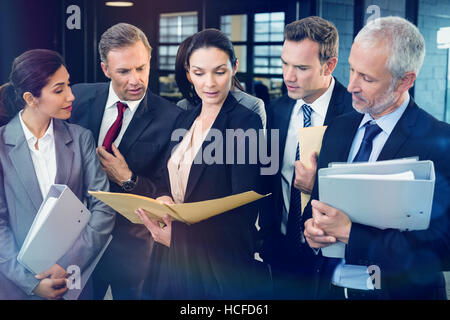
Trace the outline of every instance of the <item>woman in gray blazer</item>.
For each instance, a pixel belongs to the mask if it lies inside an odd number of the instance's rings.
[[[88,194],[88,190],[109,190],[108,180],[97,159],[95,144],[92,134],[87,130],[64,121],[70,117],[72,101],[74,97],[69,86],[69,75],[59,54],[53,51],[37,49],[25,52],[14,60],[10,77],[10,82],[0,87],[0,109],[9,121],[6,125],[0,128],[0,299],[27,299],[35,296],[46,299],[59,299],[68,289],[66,283],[66,271],[69,266],[78,266],[82,272],[94,259],[106,242],[112,230],[115,219],[114,211]],[[81,201],[85,201],[92,215],[88,224],[71,248],[55,265],[41,275],[35,275],[17,262],[17,256],[43,200],[52,184],[66,184]],[[42,255],[46,254],[46,248],[42,248]]]

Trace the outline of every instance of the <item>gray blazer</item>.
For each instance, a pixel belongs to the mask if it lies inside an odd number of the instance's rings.
[[[17,255],[22,245],[43,200],[30,153],[20,122],[19,114],[6,125],[0,128],[0,299],[28,299],[39,282],[34,275],[17,262]],[[78,265],[82,271],[93,260],[107,240],[113,228],[115,220],[115,213],[112,209],[88,194],[88,190],[96,190],[109,191],[109,183],[106,175],[102,169],[96,156],[96,145],[92,135],[89,131],[77,125],[67,123],[61,120],[54,119],[54,129],[57,170],[55,184],[66,184],[81,201],[87,200],[87,206],[92,214],[90,221],[73,246],[57,263],[66,269],[69,265]],[[42,254],[45,254],[45,248],[42,248]]]
[[[233,96],[237,101],[239,103],[254,112],[260,116],[263,128],[266,128],[266,115],[265,106],[263,100],[242,91],[237,88],[231,91]],[[196,106],[192,104],[186,99],[182,99],[176,104],[181,108],[187,110],[192,109]]]

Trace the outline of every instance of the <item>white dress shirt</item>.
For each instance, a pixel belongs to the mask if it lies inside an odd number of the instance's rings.
[[[348,163],[352,162],[356,155],[360,147],[365,131],[365,124],[369,121],[374,122],[383,130],[373,139],[372,146],[372,150],[368,162],[376,162],[386,142],[398,121],[401,117],[409,104],[410,98],[408,93],[407,97],[401,106],[394,111],[375,120],[367,112],[364,116],[355,135],[348,157]],[[345,259],[342,259],[341,263],[335,269],[332,279],[332,283],[337,286],[348,288],[363,290],[373,290],[374,287],[371,281],[367,281],[370,279],[369,273],[367,272],[368,266],[352,265],[345,264]]]
[[[283,201],[284,205],[283,207],[281,223],[281,233],[286,235],[288,216],[290,205],[291,185],[294,172],[294,165],[296,154],[296,150],[298,142],[298,130],[303,127],[303,111],[302,106],[307,103],[302,99],[301,99],[296,102],[292,112],[287,134],[282,166],[281,171]],[[334,78],[333,77],[329,88],[317,99],[311,104],[307,104],[312,108],[311,119],[311,126],[322,126],[324,123],[327,111],[335,84]]]
[[[113,88],[112,83],[110,83],[109,93],[100,129],[98,142],[98,146],[101,146],[109,129],[116,119],[118,115],[118,111],[116,103],[119,101],[129,106],[125,110],[122,122],[122,126],[120,131],[114,143],[118,148],[119,146],[124,134],[128,127],[140,103],[144,99],[145,95],[139,100],[133,101],[123,101],[119,99]]]
[[[29,149],[35,171],[41,192],[43,198],[45,198],[50,188],[54,183],[57,171],[55,144],[53,126],[53,119],[51,119],[49,126],[43,137],[38,140],[23,121],[22,116],[23,110],[22,110],[19,117]],[[36,149],[36,144],[38,144],[39,150]]]

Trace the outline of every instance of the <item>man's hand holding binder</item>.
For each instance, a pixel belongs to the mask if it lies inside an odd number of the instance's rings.
[[[305,223],[305,228],[304,235],[311,248],[322,248],[339,241],[347,244],[349,237],[352,224],[347,214],[322,202],[315,200],[311,200],[312,212],[312,218],[307,220]]]
[[[345,257],[345,246],[349,241],[352,222],[380,229],[396,229],[402,231],[425,230],[429,227],[434,190],[435,176],[433,162],[424,160],[420,162],[416,159],[401,159],[369,163],[333,164],[328,168],[319,169],[319,201],[315,200],[311,201],[312,217],[306,221],[304,235],[311,247],[316,248],[323,248],[322,253],[325,257],[341,258]]]

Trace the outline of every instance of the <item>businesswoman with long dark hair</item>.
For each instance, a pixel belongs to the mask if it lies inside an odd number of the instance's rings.
[[[187,73],[201,102],[195,108],[187,111],[179,119],[178,128],[187,129],[180,141],[174,141],[168,154],[165,171],[165,185],[161,186],[159,200],[168,203],[188,203],[219,198],[252,190],[261,192],[260,163],[249,161],[258,152],[249,145],[258,141],[246,142],[245,137],[237,135],[229,144],[225,142],[226,130],[241,130],[257,134],[262,127],[259,115],[240,104],[230,93],[232,78],[236,73],[238,64],[231,42],[224,33],[214,29],[208,29],[194,35],[187,51]],[[153,263],[146,288],[146,298],[185,299],[239,299],[260,297],[260,286],[268,283],[268,280],[260,282],[256,278],[256,264],[254,258],[254,233],[257,214],[257,203],[253,203],[190,225],[164,218],[165,226],[160,225],[146,216],[143,209],[136,211],[159,245],[154,248]],[[228,161],[233,148],[236,150],[242,147],[245,152],[245,162],[236,162],[236,157],[231,156],[232,162]],[[223,137],[223,144],[217,144],[217,132]],[[220,157],[215,160],[207,159],[209,155]],[[218,148],[215,152],[208,153],[214,145]]]
[[[194,34],[181,42],[178,49],[175,62],[175,79],[178,87],[184,98],[176,104],[181,108],[187,110],[195,108],[201,101],[193,85],[187,70],[187,51],[189,48]],[[244,89],[236,75],[232,76],[230,92],[239,103],[258,114],[261,118],[264,129],[266,125],[266,114],[264,101],[250,94],[246,93]]]
[[[26,299],[34,296],[46,299],[59,299],[68,289],[65,281],[67,266],[76,265],[83,271],[92,261],[106,242],[113,228],[115,216],[112,210],[88,194],[88,190],[108,190],[109,186],[107,178],[96,157],[95,142],[90,132],[76,125],[65,123],[71,113],[71,105],[74,97],[69,86],[69,75],[60,55],[53,51],[37,49],[25,52],[14,60],[10,77],[10,82],[0,87],[0,109],[7,124],[0,128],[0,299]],[[81,201],[87,201],[87,206],[92,215],[86,227],[70,249],[59,261],[43,274],[35,275],[18,263],[17,256],[43,200],[46,196],[52,184],[66,184]],[[46,255],[46,248],[42,248],[42,255]]]

